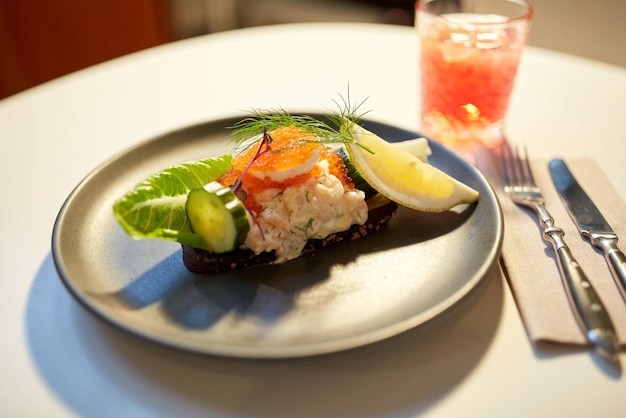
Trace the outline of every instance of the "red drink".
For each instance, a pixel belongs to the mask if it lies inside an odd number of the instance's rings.
[[[492,14],[462,13],[452,13],[441,15],[431,14],[420,10],[418,16],[421,39],[422,106],[421,123],[421,132],[454,148],[470,148],[479,143],[493,147],[502,140],[502,128],[520,57],[525,41],[530,19],[512,20],[506,17]]]

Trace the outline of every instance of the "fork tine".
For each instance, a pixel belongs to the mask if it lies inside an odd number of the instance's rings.
[[[503,179],[507,187],[520,189],[529,188],[535,188],[536,184],[533,176],[528,157],[526,147],[522,146],[512,147],[507,144],[503,148],[501,156],[502,163]]]
[[[503,181],[505,187],[512,187],[514,182],[514,174],[512,169],[511,156],[511,149],[509,144],[507,143],[502,145],[500,156]]]
[[[524,183],[535,189],[536,185],[532,172],[529,161],[526,147],[524,145],[523,150],[523,154],[520,158],[520,163],[522,167],[522,170],[524,174],[525,181]]]
[[[509,187],[515,189],[524,187],[525,183],[525,177],[519,155],[518,147],[512,146],[508,146],[507,148],[508,157],[507,161],[508,165],[508,170],[507,174],[509,179]]]
[[[524,174],[520,160],[519,154],[518,147],[511,148],[511,170],[513,174],[513,180],[514,182],[513,187],[519,188],[525,186],[524,178]]]

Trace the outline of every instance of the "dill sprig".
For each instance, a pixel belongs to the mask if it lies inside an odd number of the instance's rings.
[[[230,137],[233,142],[238,145],[250,145],[249,140],[256,138],[260,139],[263,132],[269,132],[280,127],[293,126],[304,129],[317,138],[316,142],[321,144],[344,143],[356,143],[351,133],[352,124],[358,124],[363,114],[357,114],[364,102],[356,104],[351,104],[349,98],[340,97],[342,102],[333,101],[337,109],[331,110],[323,115],[328,122],[321,120],[309,115],[293,115],[281,108],[273,111],[252,110],[250,116],[244,118],[233,125]]]
[[[351,135],[352,126],[359,123],[361,119],[368,111],[359,114],[359,110],[365,102],[365,99],[359,103],[351,103],[349,92],[347,98],[339,95],[341,103],[333,99],[333,102],[337,109],[325,114],[328,119],[337,126],[341,127],[340,130],[351,137],[353,143],[354,141]]]
[[[273,112],[269,111],[254,110],[251,115],[233,124],[231,138],[234,142],[239,143],[262,134],[265,129],[269,132],[280,127],[293,126],[304,129],[321,140],[335,142],[345,142],[348,138],[342,138],[338,130],[333,128],[328,124],[309,115],[293,115],[282,109]]]

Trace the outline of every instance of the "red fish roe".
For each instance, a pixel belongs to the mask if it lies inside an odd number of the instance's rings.
[[[255,160],[251,166],[251,170],[258,171],[269,171],[289,169],[300,165],[308,161],[316,152],[316,148],[320,145],[318,139],[303,128],[298,128],[294,126],[278,128],[269,133],[272,139],[269,152],[264,153]],[[258,146],[256,145],[250,147],[242,153],[236,156],[233,160],[233,168],[243,171],[258,151]]]
[[[272,139],[270,150],[257,157],[251,165],[250,170],[259,171],[269,171],[292,168],[307,162],[313,157],[319,146],[323,147],[319,158],[328,162],[330,174],[335,175],[342,183],[350,188],[355,187],[352,183],[342,157],[331,149],[321,144],[317,138],[305,129],[292,126],[278,128],[269,133]],[[272,180],[268,177],[261,179],[249,172],[242,178],[242,190],[247,194],[246,205],[250,211],[258,214],[262,208],[253,197],[255,193],[271,188],[282,190],[288,187],[299,185],[320,174],[319,166],[315,165],[311,170],[280,182]],[[217,180],[224,186],[232,186],[237,182],[248,165],[255,157],[259,148],[259,142],[233,158],[233,168]]]

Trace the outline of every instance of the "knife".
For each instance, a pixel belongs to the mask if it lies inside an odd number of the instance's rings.
[[[562,159],[555,159],[549,162],[549,169],[554,183],[570,215],[576,224],[581,234],[585,237],[595,246],[603,250],[606,259],[614,278],[623,291],[622,295],[626,298],[626,255],[617,247],[618,238],[616,234],[599,210],[576,180]]]

